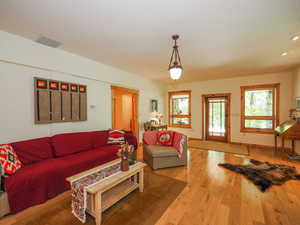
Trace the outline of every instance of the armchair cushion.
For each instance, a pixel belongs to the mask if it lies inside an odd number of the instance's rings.
[[[151,155],[151,156],[155,158],[156,157],[166,157],[173,156],[177,157],[177,152],[175,148],[174,147],[158,145],[144,145],[144,151],[148,151],[146,152]]]

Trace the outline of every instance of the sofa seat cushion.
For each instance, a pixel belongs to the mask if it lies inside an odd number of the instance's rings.
[[[55,157],[60,157],[68,155],[79,152],[86,151],[92,149],[93,149],[92,137],[92,133],[90,132],[80,132],[76,133],[68,133],[56,135],[51,138],[52,144],[54,147]]]
[[[144,145],[144,151],[145,151],[150,155],[155,158],[156,157],[163,157],[176,156],[177,158],[177,152],[175,148],[170,146],[154,145]]]
[[[74,154],[59,158],[49,159],[22,167],[12,176],[5,179],[5,187],[8,195],[11,211],[13,214],[34,205],[42,203],[71,188],[70,185],[65,179],[68,177],[100,165],[118,158],[116,154],[117,149],[109,148],[101,148],[99,149],[94,149]]]
[[[54,157],[52,147],[50,143],[50,138],[46,137],[44,138],[40,138],[23,141],[11,143],[11,144],[16,152],[21,162],[26,165],[27,164],[35,163],[36,162]]]

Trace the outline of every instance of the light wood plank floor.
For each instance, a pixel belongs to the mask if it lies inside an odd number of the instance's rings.
[[[283,185],[271,187],[267,192],[263,193],[254,185],[241,175],[224,169],[217,166],[217,164],[222,162],[237,163],[242,163],[251,158],[259,160],[292,165],[296,166],[300,173],[300,163],[287,161],[282,155],[274,156],[270,150],[264,149],[250,149],[250,156],[237,156],[233,154],[218,152],[196,149],[189,149],[189,166],[183,167],[157,170],[151,172],[172,177],[187,182],[187,186],[185,188],[174,201],[157,222],[156,225],[300,225],[300,181],[290,181]],[[70,193],[66,192],[42,205],[33,207],[15,215],[9,216],[0,220],[0,224],[7,225],[26,217],[35,215],[46,210],[50,207],[68,197]],[[140,147],[138,153],[138,158],[142,160],[142,150]],[[121,217],[118,225],[122,224],[122,218]]]
[[[240,157],[232,154],[195,149],[190,149],[190,160],[188,168],[177,168],[160,170],[154,172],[161,174],[174,177],[187,182],[187,186],[174,202],[170,206],[161,218],[156,225],[300,225],[300,181],[289,181],[283,185],[271,187],[270,190],[263,193],[253,184],[241,175],[217,166],[217,164],[222,162],[233,163],[242,163],[251,158],[259,160],[285,164],[296,166],[300,174],[300,163],[287,161],[284,156],[273,156],[273,153],[268,150],[250,149],[250,156],[244,157]]]

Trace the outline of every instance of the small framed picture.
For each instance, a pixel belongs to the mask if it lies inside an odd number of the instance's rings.
[[[52,90],[59,90],[59,82],[53,81],[49,81],[49,88]]]
[[[78,85],[74,84],[71,84],[71,92],[78,92]]]
[[[158,100],[154,99],[152,99],[151,102],[151,112],[158,112]]]
[[[47,80],[39,79],[37,79],[36,82],[36,87],[38,88],[47,89],[48,88],[47,84]]]
[[[64,91],[69,91],[69,84],[67,83],[61,83],[61,90]]]

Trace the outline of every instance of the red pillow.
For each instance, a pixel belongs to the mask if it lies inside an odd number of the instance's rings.
[[[173,142],[173,132],[171,131],[159,131],[158,133],[158,137],[157,139],[159,144],[162,145],[168,146],[172,146]]]
[[[0,160],[1,166],[3,170],[4,176],[10,176],[14,174],[22,165],[16,153],[11,145],[0,145]]]
[[[125,131],[123,130],[109,130],[107,142],[107,144],[124,144],[125,142]]]

